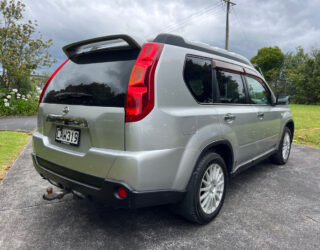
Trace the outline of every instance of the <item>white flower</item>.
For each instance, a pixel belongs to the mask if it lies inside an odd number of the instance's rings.
[[[10,99],[11,97],[11,95],[7,95],[7,98]]]
[[[20,97],[22,95],[19,93],[17,93],[17,97]]]
[[[8,99],[4,99],[5,104],[7,101],[8,103]]]
[[[20,99],[20,96],[17,96],[17,99]]]
[[[27,97],[28,99],[32,97],[31,96],[30,94],[27,94]]]
[[[27,101],[27,99],[26,98],[22,98],[22,100]]]
[[[42,89],[41,88],[37,86],[36,88],[38,91]]]
[[[9,107],[10,105],[10,104],[6,102],[5,104],[4,102],[5,107]]]
[[[40,96],[38,95],[36,97],[38,100]]]
[[[18,89],[12,89],[13,92],[17,93],[18,91]]]
[[[22,99],[25,99],[25,95],[22,95]]]

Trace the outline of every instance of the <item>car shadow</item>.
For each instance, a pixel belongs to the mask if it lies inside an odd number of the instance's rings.
[[[74,210],[80,216],[82,220],[86,220],[96,227],[103,229],[113,234],[118,234],[125,233],[127,236],[131,234],[132,230],[139,230],[139,228],[145,230],[150,227],[154,230],[166,230],[166,228],[184,229],[185,228],[197,230],[200,226],[188,221],[173,212],[170,205],[152,207],[135,209],[114,209],[101,204],[85,200],[71,202],[69,205],[69,209]],[[225,203],[222,210],[225,210],[234,205],[233,197],[238,197],[245,196],[248,189],[255,189],[256,184],[255,179],[264,178],[266,172],[271,171],[276,167],[267,160],[244,171],[231,179],[229,183],[227,195],[225,199]],[[223,216],[223,211],[217,216]]]

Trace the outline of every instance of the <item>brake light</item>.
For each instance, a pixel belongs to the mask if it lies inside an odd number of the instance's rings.
[[[129,82],[126,100],[125,111],[125,122],[135,122],[140,120],[147,116],[150,113],[154,106],[154,79],[156,67],[161,54],[163,48],[163,44],[153,43],[146,43],[143,47],[132,70]]]
[[[54,77],[59,71],[59,70],[70,60],[68,59],[62,63],[54,72],[49,78],[44,86],[40,95],[38,104],[38,108],[39,110],[39,106],[42,100],[44,94],[47,88]]]

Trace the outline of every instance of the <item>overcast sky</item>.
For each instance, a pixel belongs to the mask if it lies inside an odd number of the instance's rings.
[[[225,30],[225,4],[220,0],[139,0],[133,1],[125,0],[20,0],[26,4],[26,18],[38,21],[38,29],[46,39],[53,38],[53,45],[50,51],[57,60],[59,65],[66,58],[60,47],[70,43],[85,39],[113,34],[127,33],[147,38],[155,37],[159,32],[167,32],[181,35],[190,40],[203,42],[215,46],[224,48]],[[320,48],[320,1],[316,0],[233,0],[237,4],[231,9],[230,18],[230,50],[241,54],[250,59],[256,54],[259,48],[267,46],[278,46],[285,52],[294,51],[297,46],[302,45],[307,51],[314,47]],[[52,69],[58,66],[54,65]]]

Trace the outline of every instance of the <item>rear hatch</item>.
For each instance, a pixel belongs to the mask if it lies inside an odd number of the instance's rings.
[[[38,114],[38,140],[34,136],[34,150],[39,157],[55,164],[96,176],[105,177],[114,160],[111,150],[124,150],[124,140],[125,106],[126,96],[130,75],[140,50],[140,45],[130,37],[121,35],[100,38],[80,42],[66,46],[64,50],[69,58],[52,79],[44,90]]]

